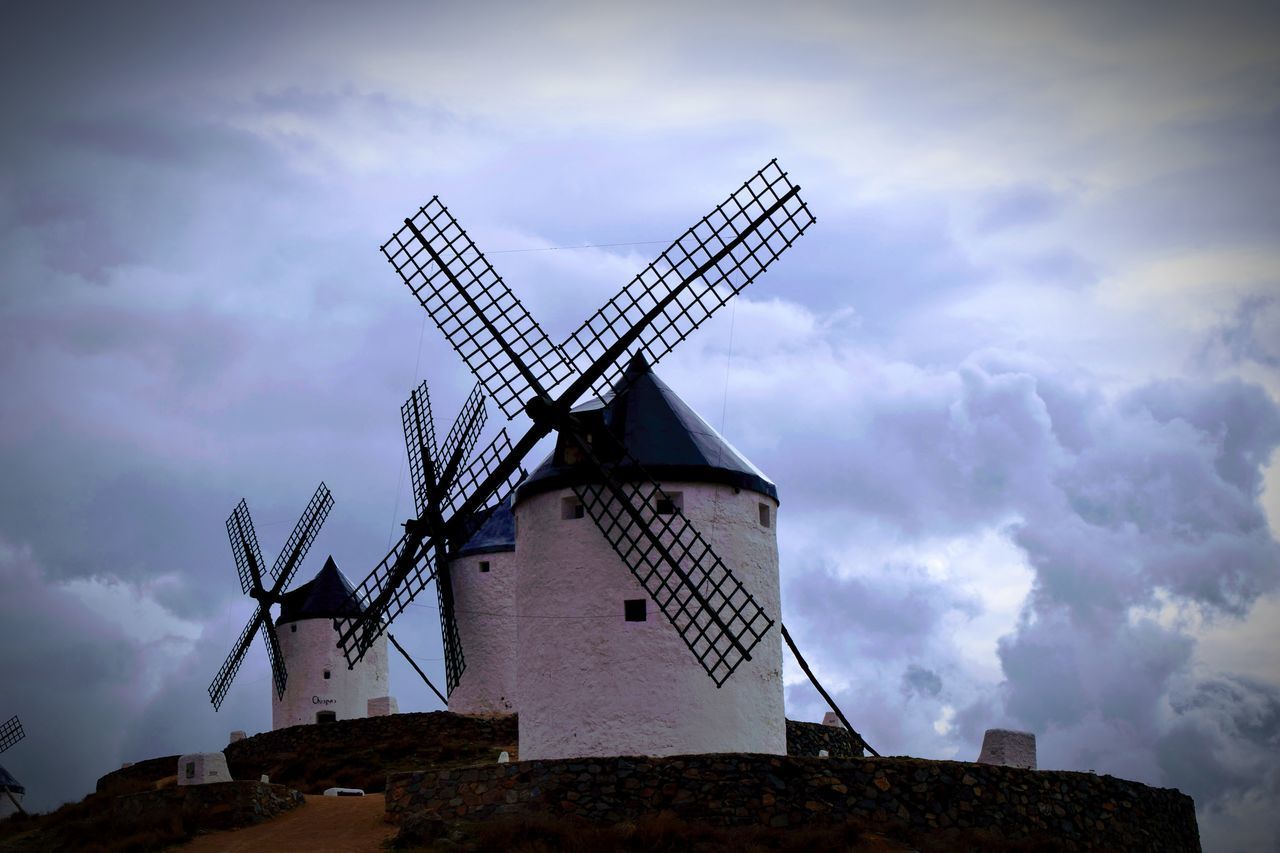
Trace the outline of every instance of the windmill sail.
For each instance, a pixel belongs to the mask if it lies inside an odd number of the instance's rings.
[[[445,549],[453,532],[519,471],[521,461],[537,442],[554,430],[573,437],[594,477],[578,494],[611,545],[650,593],[717,686],[721,686],[774,624],[687,518],[677,513],[657,521],[651,499],[657,486],[651,479],[617,481],[586,439],[570,408],[588,390],[620,389],[628,353],[638,350],[655,363],[766,269],[814,222],[798,191],[773,160],[676,241],[560,346],[555,347],[447,209],[435,197],[382,246],[384,254],[482,385],[509,418],[524,410],[535,422],[514,446],[501,435],[506,453],[481,454],[479,473],[464,475],[448,517],[432,513],[438,549]],[[381,569],[378,599],[361,623],[349,626],[339,643],[360,657],[378,631],[404,607],[397,594],[412,596],[425,584],[416,556],[411,570],[399,559],[394,569]],[[441,613],[446,610],[446,593],[441,591]],[[448,563],[439,555],[437,573]]]
[[[591,387],[598,397],[617,389],[632,352],[641,351],[650,365],[654,365],[714,313],[765,271],[815,220],[794,186],[773,160],[683,234],[620,291],[570,335],[561,347],[567,361],[585,366],[606,357],[610,366]],[[629,332],[640,329],[640,335],[622,352],[610,354],[608,350]],[[646,319],[661,304],[663,309]]]
[[[0,753],[5,752],[25,737],[25,733],[19,718],[15,715],[0,725]]]
[[[383,245],[381,250],[497,405],[510,418],[518,414],[532,390],[541,394],[569,376],[572,371],[557,348],[436,196]]]
[[[281,551],[271,571],[269,589],[262,570],[263,562],[256,535],[246,501],[242,499],[233,511],[226,524],[242,590],[256,600],[257,608],[209,686],[208,693],[216,711],[220,708],[258,630],[262,630],[277,696],[283,698],[288,676],[270,611],[271,605],[277,603],[309,550],[334,503],[328,487],[322,482],[314,494]]]

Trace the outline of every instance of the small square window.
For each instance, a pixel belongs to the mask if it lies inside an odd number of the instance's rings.
[[[642,622],[647,621],[647,599],[624,599],[624,615],[625,621],[632,622]]]
[[[297,629],[297,625],[295,624],[291,624],[291,633],[296,633]]]
[[[329,669],[325,669],[323,672],[323,679],[329,680],[331,676],[331,673]]]
[[[655,513],[658,515],[674,515],[683,508],[682,493],[676,492],[671,493],[659,493],[655,500]]]
[[[770,526],[770,508],[768,504],[764,503],[759,503],[758,507],[759,515],[759,521],[762,526],[766,528]]]
[[[568,520],[584,518],[585,510],[583,505],[579,498],[575,496],[571,496],[562,499],[562,519]]]
[[[193,779],[195,776],[195,762],[187,762],[185,768],[185,775],[187,779]]]
[[[482,573],[487,573],[491,570],[489,561],[479,561],[479,571]]]

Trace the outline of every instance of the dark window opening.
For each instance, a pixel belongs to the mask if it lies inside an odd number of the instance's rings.
[[[486,573],[490,572],[490,561],[481,561],[479,564],[479,572]]]
[[[766,528],[770,526],[770,509],[767,503],[759,503],[759,518],[760,524]]]
[[[297,629],[297,628],[296,624],[293,624],[289,627],[291,627],[291,633],[296,633]]]
[[[585,513],[584,506],[576,496],[563,498],[562,505],[562,519],[568,520],[584,518]]]
[[[682,493],[676,492],[671,493],[659,493],[655,500],[655,512],[659,515],[674,515],[683,508]]]
[[[632,599],[624,600],[624,615],[625,621],[632,622],[642,622],[647,621],[647,599]]]
[[[331,673],[329,669],[325,669],[323,672],[323,677],[325,680],[329,680],[331,676]]]
[[[195,776],[195,762],[187,762],[185,768],[185,774],[187,779],[193,779]]]
[[[336,712],[330,711],[318,711],[316,717],[316,722],[320,724],[336,722],[337,719]]]

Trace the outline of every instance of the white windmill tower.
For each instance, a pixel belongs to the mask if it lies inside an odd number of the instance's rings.
[[[24,812],[21,803],[25,795],[25,787],[2,766],[0,766],[0,821],[17,812]],[[0,726],[0,754],[5,752],[26,736],[18,717],[15,715]]]
[[[509,501],[505,501],[490,512],[477,530],[453,556],[450,575],[459,642],[466,651],[466,666],[455,688],[448,696],[449,711],[466,714],[501,714],[516,711],[518,658],[517,649],[516,589],[518,570],[514,516]]]
[[[220,707],[259,627],[263,634],[273,675],[273,729],[395,712],[395,701],[389,696],[386,642],[381,636],[364,661],[350,668],[337,647],[337,620],[359,618],[365,610],[331,556],[312,580],[284,593],[333,505],[331,494],[322,482],[282,550],[268,577],[264,575],[262,557],[246,502],[242,500],[226,522],[243,591],[258,602],[258,607],[208,690],[215,709]],[[280,605],[280,616],[273,621],[270,606]]]
[[[777,635],[755,646],[730,679],[726,672],[708,673],[704,659],[716,651],[702,636],[688,641],[680,629],[689,625],[697,602],[686,593],[672,621],[657,602],[680,601],[681,592],[673,586],[648,584],[631,572],[608,537],[593,523],[581,492],[600,487],[593,468],[579,464],[575,445],[562,437],[553,453],[519,486],[515,502],[517,583],[520,743],[522,759],[629,754],[665,755],[718,752],[786,753],[781,648]],[[636,356],[619,382],[621,393],[574,408],[596,444],[607,430],[621,444],[625,461],[610,471],[621,482],[652,478],[659,485],[644,515],[660,541],[672,536],[663,526],[681,514],[701,531],[715,554],[732,567],[740,588],[705,580],[701,592],[713,605],[726,604],[732,624],[736,608],[781,612],[776,534],[777,487],[656,377],[641,354]],[[762,635],[770,626],[762,619],[751,627]]]

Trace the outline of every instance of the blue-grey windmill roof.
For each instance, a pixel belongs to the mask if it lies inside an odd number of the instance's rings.
[[[25,794],[25,787],[2,766],[0,766],[0,791],[6,790],[16,794]]]
[[[488,511],[488,516],[457,553],[459,557],[471,555],[513,551],[515,547],[515,519],[511,509],[511,502],[509,498],[490,510],[483,510],[476,514],[481,517]]]
[[[322,568],[312,580],[281,596],[281,612],[276,624],[316,618],[336,618],[357,616],[364,612],[363,604],[352,601],[353,587],[337,567],[331,555]]]
[[[616,389],[604,399],[595,399],[574,408],[574,412],[610,431],[654,480],[718,483],[753,491],[778,499],[775,485],[655,375],[642,354],[634,357]],[[570,464],[565,457],[565,441],[562,437],[554,450],[518,488],[516,501],[541,493],[591,481],[589,466]],[[636,467],[623,464],[613,470],[616,477],[623,480],[639,477]]]

